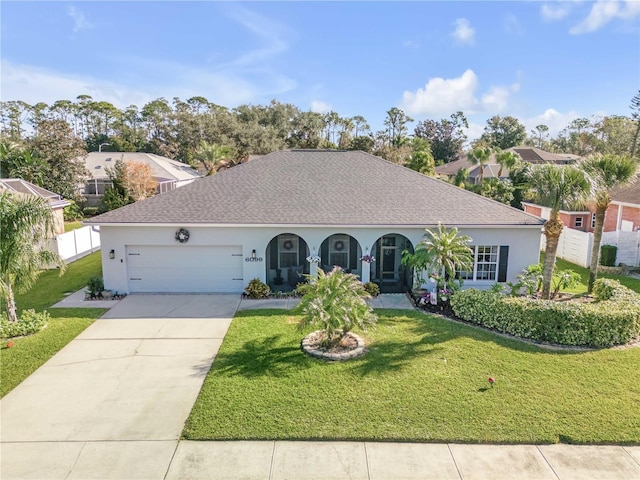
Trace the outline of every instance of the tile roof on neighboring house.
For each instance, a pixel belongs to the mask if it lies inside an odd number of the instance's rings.
[[[620,187],[615,189],[611,192],[611,197],[613,201],[623,203],[636,205],[640,206],[640,177],[638,177],[635,182],[624,187]]]
[[[262,225],[328,225],[363,226],[368,225],[419,226],[436,225],[439,221],[446,225],[470,226],[499,225],[542,225],[541,220],[534,216],[360,151],[292,150],[275,152],[237,166],[162,195],[147,199],[95,217],[87,222],[99,224],[209,224]]]
[[[106,171],[107,168],[112,168],[118,160],[131,161],[150,165],[153,176],[159,179],[182,181],[192,180],[203,176],[188,165],[165,157],[149,153],[137,152],[90,152],[84,159],[85,166],[94,179],[107,179],[108,175]]]
[[[536,147],[521,146],[517,147],[513,147],[506,150],[513,151],[519,154],[522,160],[533,164],[550,163],[564,164],[575,163],[581,160],[581,157],[577,155],[561,153],[554,153],[548,152]]]
[[[70,202],[57,194],[19,178],[12,178],[10,179],[0,179],[0,190],[5,190],[17,193],[37,196],[47,199],[53,209],[63,208],[71,204]]]

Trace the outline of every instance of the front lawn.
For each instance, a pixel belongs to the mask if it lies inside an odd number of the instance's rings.
[[[365,357],[344,363],[332,363],[309,359],[299,349],[302,334],[296,330],[297,317],[281,310],[238,312],[229,330],[188,420],[183,434],[185,438],[206,440],[297,439],[498,443],[640,443],[640,383],[634,373],[640,363],[640,348],[587,351],[555,351],[504,338],[483,330],[415,311],[379,310],[380,324],[366,335],[370,350]],[[495,377],[495,386],[490,388],[487,378]]]
[[[60,277],[57,270],[46,271],[40,276],[33,289],[25,294],[16,296],[16,302],[19,312],[31,308],[37,311],[47,309],[52,318],[47,327],[36,334],[28,337],[13,339],[13,347],[6,349],[7,340],[2,340],[0,354],[1,381],[0,386],[0,396],[3,396],[20,383],[80,333],[96,319],[108,310],[100,308],[49,308],[63,298],[65,294],[74,292],[84,287],[90,277],[101,274],[100,252],[96,252],[69,265],[64,275]],[[0,303],[1,308],[5,309],[4,301]]]
[[[575,294],[584,294],[587,292],[587,288],[589,275],[589,269],[569,262],[560,258],[556,258],[556,271],[573,270],[581,276],[581,281],[577,286],[564,290],[565,292]],[[623,285],[640,294],[640,279],[622,275],[616,275],[598,272],[598,278],[608,278],[618,280]],[[540,262],[543,263],[544,259],[544,253],[542,253],[540,257]]]

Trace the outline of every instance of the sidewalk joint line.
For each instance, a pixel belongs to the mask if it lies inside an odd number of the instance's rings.
[[[275,440],[273,441],[272,456],[270,464],[270,467],[268,479],[271,480],[273,477],[273,471],[275,460],[276,445],[276,441]]]
[[[367,442],[363,442],[365,452],[365,456],[367,472],[367,476],[368,480],[371,480],[370,470],[369,466],[369,462],[367,446]]]
[[[455,466],[459,476],[461,480],[464,480],[464,477],[458,465],[452,450],[451,448],[451,444],[447,443],[447,447],[448,449]]]
[[[173,452],[169,462],[165,473],[163,477],[163,480],[167,480],[166,479],[171,467],[176,455],[178,447],[180,443],[180,439],[176,440],[176,444]]]
[[[540,448],[540,445],[536,445],[536,448],[542,456],[549,467],[552,471],[556,478],[560,479],[560,477],[549,461],[546,457],[543,452]]]

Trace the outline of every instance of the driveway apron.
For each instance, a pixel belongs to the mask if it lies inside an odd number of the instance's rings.
[[[146,451],[153,458],[164,457],[168,465],[156,465],[159,471],[167,468],[172,455],[155,455],[151,452],[161,449],[174,450],[186,420],[240,301],[239,295],[130,295],[120,302],[1,400],[2,478],[58,478],[54,465],[58,467],[62,478],[84,464],[97,465],[88,459],[93,455],[108,464],[109,453],[119,458],[127,450],[131,456],[138,446],[141,450],[132,457],[144,461]],[[106,450],[88,446],[82,442],[123,442]],[[153,468],[149,465],[144,469],[148,475]],[[110,476],[106,470],[102,478]],[[128,478],[118,474],[114,477]]]

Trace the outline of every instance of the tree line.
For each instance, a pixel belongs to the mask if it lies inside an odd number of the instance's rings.
[[[549,126],[541,124],[529,132],[516,117],[495,115],[487,120],[482,135],[469,145],[465,132],[469,124],[462,111],[445,118],[420,120],[409,132],[413,119],[395,106],[386,112],[383,129],[374,132],[364,116],[343,117],[333,111],[324,114],[302,110],[294,105],[273,100],[268,105],[243,105],[231,109],[211,102],[203,97],[192,97],[184,101],[176,97],[170,102],[164,98],[151,101],[141,107],[134,105],[121,109],[106,101],[94,100],[90,95],[80,95],[73,101],[67,100],[31,105],[22,101],[0,101],[0,158],[3,176],[21,177],[70,198],[77,198],[75,187],[86,174],[81,162],[74,160],[92,151],[148,152],[168,157],[193,166],[201,163],[210,174],[222,155],[232,164],[254,155],[285,149],[349,149],[365,151],[429,175],[436,166],[456,160],[467,150],[487,147],[497,151],[520,145],[534,146],[553,152],[571,153],[583,156],[596,153],[634,156],[639,133],[640,93],[632,101],[630,117],[614,116],[575,119],[555,137],[549,136]]]

